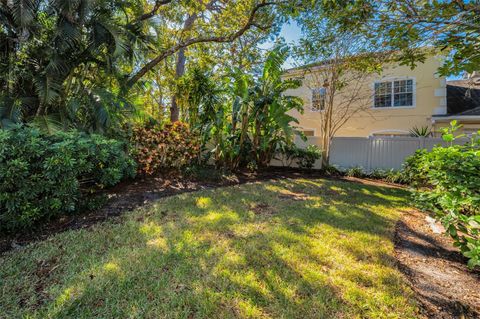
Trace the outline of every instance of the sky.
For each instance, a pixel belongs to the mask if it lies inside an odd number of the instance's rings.
[[[296,42],[300,39],[301,35],[301,29],[295,21],[290,21],[283,25],[279,36],[285,39],[286,44],[291,44]],[[291,68],[296,66],[294,59],[290,58],[284,63],[283,67],[286,69]],[[268,50],[272,48],[274,44],[274,40],[263,43],[260,48]],[[447,77],[447,80],[457,80],[463,77],[459,75],[457,76],[451,76]]]
[[[301,29],[294,20],[290,22],[286,23],[282,26],[281,31],[279,36],[285,39],[285,43],[289,44],[297,42],[301,36]],[[291,57],[284,63],[283,67],[286,69],[291,68],[295,66],[295,62]],[[274,44],[274,40],[265,43],[260,46],[263,49],[268,50],[272,48]]]

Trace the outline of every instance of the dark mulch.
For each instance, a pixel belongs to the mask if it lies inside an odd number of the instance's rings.
[[[396,225],[396,254],[400,270],[406,275],[422,307],[423,314],[429,318],[480,318],[480,271],[469,270],[466,266],[466,260],[452,244],[451,239],[444,234],[435,234],[425,219],[425,214],[415,210],[405,211],[402,220]]]
[[[86,228],[103,221],[118,218],[124,213],[163,197],[189,192],[262,180],[285,178],[316,177],[324,176],[318,171],[305,171],[294,169],[272,168],[259,173],[243,172],[228,175],[224,178],[219,178],[220,175],[212,171],[213,178],[205,178],[201,179],[184,177],[177,174],[171,174],[163,176],[157,176],[141,177],[131,181],[125,181],[105,191],[108,201],[101,209],[75,214],[65,215],[49,221],[28,232],[20,232],[13,234],[0,234],[0,254],[9,250],[19,248],[32,242],[44,240],[54,234],[72,229]]]

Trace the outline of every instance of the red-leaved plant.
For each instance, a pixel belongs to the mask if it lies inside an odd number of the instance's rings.
[[[134,127],[130,138],[131,146],[131,154],[135,159],[138,165],[138,172],[150,175],[157,173],[163,170],[179,169],[187,165],[191,164],[194,159],[198,158],[200,150],[200,142],[199,137],[190,130],[187,124],[180,122],[176,122],[171,124],[169,123],[163,125],[149,126],[140,126]]]

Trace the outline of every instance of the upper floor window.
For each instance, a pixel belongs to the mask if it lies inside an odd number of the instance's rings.
[[[326,88],[322,87],[320,88],[316,88],[312,89],[312,111],[319,111],[324,110],[325,106],[326,94]]]
[[[375,84],[374,91],[374,107],[378,108],[389,107],[408,107],[414,105],[414,83],[412,79],[405,80],[397,80],[377,82]]]

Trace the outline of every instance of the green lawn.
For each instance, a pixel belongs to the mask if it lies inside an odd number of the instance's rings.
[[[0,258],[0,318],[227,318],[416,318],[416,308],[412,294],[394,264],[392,239],[394,224],[408,204],[406,191],[339,181],[299,179],[256,183],[210,190],[170,197],[125,215],[124,221],[118,224],[104,223],[87,230],[68,231],[19,251],[10,252]]]

